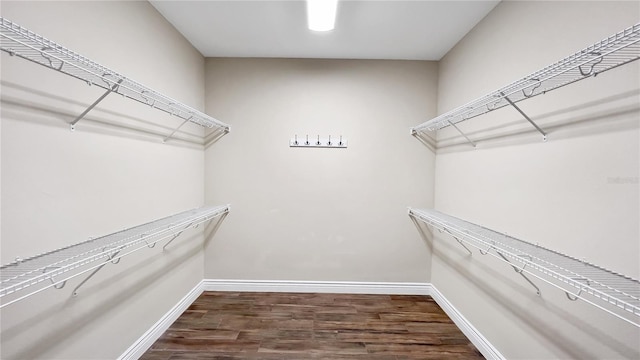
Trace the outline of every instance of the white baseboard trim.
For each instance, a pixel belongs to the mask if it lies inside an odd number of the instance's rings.
[[[339,293],[362,294],[380,294],[403,295],[429,295],[431,290],[431,284],[427,283],[363,282],[321,281],[299,281],[245,280],[231,280],[205,279],[203,282],[205,291],[225,291],[248,292],[282,292],[305,293]]]
[[[433,286],[431,288],[431,296],[434,300],[452,320],[465,335],[483,355],[486,359],[497,359],[502,360],[506,358],[480,333],[438,290],[438,289]]]
[[[138,360],[153,344],[178,318],[204,291],[203,282],[201,281],[188,293],[184,297],[147,331],[132,345],[117,359],[119,360]]]
[[[405,295],[427,295],[432,297],[436,302],[477,348],[487,359],[506,359],[431,283],[362,282],[320,281],[282,281],[260,280],[234,280],[204,279],[186,295],[168,312],[119,357],[118,360],[132,360],[140,358],[184,311],[205,291],[256,292],[281,292],[314,293],[374,294]]]

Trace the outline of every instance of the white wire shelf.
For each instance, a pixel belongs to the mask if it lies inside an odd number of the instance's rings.
[[[67,280],[92,270],[95,270],[73,290],[74,296],[79,287],[105,265],[109,263],[118,263],[121,258],[143,248],[152,248],[161,240],[171,238],[165,247],[187,229],[220,216],[225,215],[230,211],[230,206],[208,206],[187,211],[111,234],[48,252],[24,259],[20,259],[0,267],[0,300],[10,299],[1,303],[1,308],[40,292],[50,287],[63,288]]]
[[[118,73],[84,57],[44,37],[26,29],[0,16],[0,48],[11,55],[20,57],[84,81],[89,85],[97,86],[108,91],[76,120],[71,124],[73,125],[109,93],[114,92],[183,119],[209,128],[218,128],[225,132],[229,132],[229,125],[153,90]]]
[[[415,134],[421,132],[438,130],[481,115],[509,105],[513,106],[546,137],[545,133],[539,128],[514,104],[526,99],[539,95],[589,77],[594,77],[601,73],[636,60],[640,58],[640,24],[636,24],[559,61],[512,83],[468,103],[412,128],[410,133]]]
[[[464,244],[477,248],[484,255],[489,254],[509,264],[533,286],[540,292],[536,285],[522,273],[526,273],[564,291],[570,300],[580,299],[610,314],[640,328],[640,281],[555,251],[514,238],[509,236],[430,209],[417,209],[409,208],[409,215],[455,238],[469,253],[473,253]]]

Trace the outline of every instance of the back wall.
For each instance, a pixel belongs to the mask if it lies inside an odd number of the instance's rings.
[[[206,112],[215,117],[222,118],[232,126],[232,136],[227,136],[205,150],[205,191],[207,203],[232,203],[233,209],[213,241],[207,244],[205,251],[205,278],[256,280],[290,280],[423,282],[430,280],[430,252],[407,215],[407,205],[431,207],[433,203],[434,154],[429,148],[410,137],[408,128],[435,114],[437,63],[422,61],[392,61],[210,58],[206,60]],[[348,149],[319,149],[289,148],[289,140],[295,136],[342,135],[349,141]]]

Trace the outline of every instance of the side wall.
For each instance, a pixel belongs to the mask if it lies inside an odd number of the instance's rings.
[[[3,52],[1,76],[2,88],[1,152],[2,158],[2,263],[6,264],[18,256],[23,258],[137,225],[202,205],[204,197],[204,174],[203,129],[187,126],[177,135],[185,141],[160,142],[181,121],[136,102],[112,94],[79,123],[75,132],[70,132],[68,123],[104,92],[100,89],[25,60],[11,57]],[[113,359],[121,354],[203,278],[203,236],[201,231],[189,230],[162,252],[162,244],[123,258],[118,265],[109,264],[81,288],[76,298],[70,294],[83,277],[69,281],[62,290],[50,289],[1,309],[1,359]],[[18,2],[2,1],[2,16],[144,84],[194,107],[204,109],[204,58],[147,2]]]
[[[407,206],[432,206],[434,152],[409,136],[410,126],[435,113],[437,65],[433,62],[269,59],[206,59],[206,109],[232,125],[233,136],[225,137],[206,150],[206,200],[211,203],[228,202],[233,204],[233,209],[213,241],[206,247],[205,278],[251,280],[291,280],[429,282],[430,252],[407,215]],[[297,134],[301,140],[304,136],[343,135],[348,141],[348,149],[319,149],[289,148],[289,140]]]
[[[475,151],[454,130],[446,129],[437,134],[439,147],[436,163],[435,209],[588,261],[635,278],[640,278],[639,177],[640,62],[635,62],[521,103],[521,108],[549,134],[549,140],[543,144],[541,137],[514,109],[505,108],[460,124],[460,128],[479,144]],[[580,301],[568,301],[563,292],[534,279],[543,294],[537,297],[534,289],[507,265],[489,256],[483,257],[477,251],[471,256],[450,238],[438,236],[434,243],[432,282],[507,358],[640,358],[640,330]],[[500,4],[459,43],[439,64],[438,112],[443,113],[524,76],[640,21],[639,2],[563,2],[505,1]]]

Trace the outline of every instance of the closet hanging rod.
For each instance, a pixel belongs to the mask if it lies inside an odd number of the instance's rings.
[[[94,106],[109,93],[113,92],[183,119],[208,128],[220,128],[226,132],[230,131],[230,126],[214,118],[147,87],[78,54],[44,37],[22,27],[0,16],[0,48],[11,55],[20,57],[84,81],[89,85],[94,85],[107,90],[107,93],[91,106],[88,110]],[[82,117],[78,117],[74,122],[73,126]]]
[[[68,280],[82,274],[95,270],[88,277],[77,286],[74,292],[101,268],[110,263],[117,264],[121,258],[141,249],[155,247],[156,243],[164,239],[171,238],[170,242],[189,227],[194,227],[199,224],[220,216],[225,216],[230,210],[230,205],[223,206],[208,206],[187,211],[118,232],[65,247],[24,259],[20,259],[0,267],[0,296],[2,300],[1,308],[40,292],[50,287],[63,288]],[[9,300],[4,300],[5,296],[9,296]]]
[[[520,274],[524,272],[565,292],[570,300],[580,299],[606,312],[635,326],[640,328],[640,281],[555,251],[517,239],[512,237],[442,213],[432,209],[419,209],[409,208],[409,216],[437,229],[448,233],[456,239],[476,248],[483,254],[489,254],[509,264]],[[538,287],[527,279],[533,286]]]
[[[550,91],[599,74],[636,60],[640,58],[640,23],[639,23],[590,46],[510,84],[412,128],[411,133],[415,135],[420,132],[438,130],[459,122],[465,121],[492,111]],[[538,131],[545,135],[541,129],[534,125]]]

